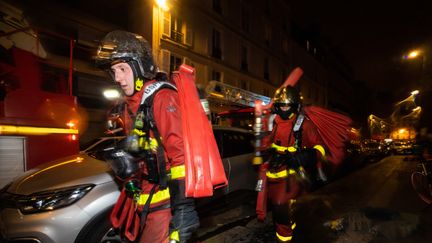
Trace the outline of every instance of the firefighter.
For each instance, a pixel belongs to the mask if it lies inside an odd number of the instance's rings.
[[[320,168],[320,162],[325,155],[324,143],[318,133],[317,128],[304,112],[302,106],[300,95],[297,89],[291,86],[282,87],[275,92],[273,107],[273,111],[276,115],[273,129],[269,137],[268,146],[268,157],[269,168],[266,172],[268,199],[272,209],[273,220],[275,224],[277,242],[291,242],[294,229],[296,225],[293,218],[293,208],[297,197],[310,189],[312,184],[318,180],[326,180]]]
[[[121,88],[125,97],[125,102],[119,108],[114,109],[122,118],[123,128],[127,137],[126,141],[112,150],[106,157],[116,175],[124,184],[121,194],[111,215],[111,220],[115,228],[119,228],[128,240],[133,241],[137,239],[139,243],[178,242],[186,242],[199,226],[199,218],[195,209],[194,200],[184,196],[185,185],[184,178],[185,174],[183,138],[178,94],[174,85],[168,80],[167,75],[159,72],[152,56],[152,51],[147,41],[140,35],[120,30],[116,30],[109,33],[103,38],[99,47],[96,58],[96,65],[110,74],[112,78]]]

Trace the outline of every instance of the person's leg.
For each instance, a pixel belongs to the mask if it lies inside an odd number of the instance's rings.
[[[146,224],[141,236],[139,243],[169,243],[169,225],[171,218],[171,209],[167,208],[149,213],[147,216]]]
[[[273,218],[276,230],[276,238],[277,242],[290,242],[292,239],[293,231],[295,227],[295,224],[292,217],[292,207],[294,202],[295,202],[294,198],[298,196],[301,191],[299,184],[296,180],[295,176],[291,176],[285,180],[280,181],[276,183],[269,183],[269,198],[272,208]]]

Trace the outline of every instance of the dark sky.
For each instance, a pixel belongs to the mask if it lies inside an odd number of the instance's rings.
[[[405,95],[409,95],[409,91],[417,87],[416,81],[421,77],[421,59],[415,60],[402,60],[401,56],[412,49],[423,46],[431,40],[432,30],[432,1],[425,1],[413,0],[409,1],[367,0],[360,1],[334,0],[323,1],[301,0],[290,0],[293,19],[301,28],[318,30],[321,37],[331,43],[343,55],[354,71],[355,79],[365,82],[375,92],[376,100],[385,99],[380,103],[387,100],[390,107],[392,102],[405,98]]]

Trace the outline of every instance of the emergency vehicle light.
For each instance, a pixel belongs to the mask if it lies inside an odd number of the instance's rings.
[[[0,125],[0,134],[10,134],[31,135],[36,135],[57,134],[78,134],[78,129],[55,128],[43,127],[20,126],[6,125]]]

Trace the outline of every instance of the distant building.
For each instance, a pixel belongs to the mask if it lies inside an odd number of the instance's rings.
[[[141,34],[151,43],[156,60],[161,69],[168,72],[175,70],[180,64],[185,63],[196,68],[197,85],[202,88],[207,87],[213,80],[263,96],[272,97],[275,91],[284,81],[291,70],[298,66],[304,70],[304,74],[299,84],[305,104],[315,104],[352,115],[356,114],[355,94],[349,69],[327,46],[316,40],[293,38],[291,16],[291,9],[288,2],[283,0],[264,1],[254,0],[166,0],[166,6],[157,3],[164,1],[148,0],[132,0],[126,1],[114,0],[109,3],[101,0],[88,1],[80,0],[64,3],[51,0],[32,3],[27,1],[17,0],[22,6],[38,28],[49,30],[76,39],[74,58],[74,93],[83,107],[88,110],[90,135],[85,136],[86,140],[96,136],[103,130],[105,110],[109,104],[102,96],[102,90],[108,87],[113,83],[104,82],[109,78],[102,72],[94,68],[92,57],[96,53],[97,41],[108,32],[115,29],[124,29]],[[223,102],[217,99],[211,99],[210,107],[214,112],[241,107],[229,102]],[[50,60],[67,70],[69,53],[57,51]]]

